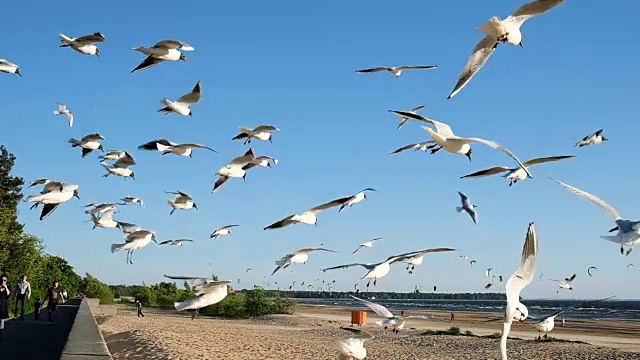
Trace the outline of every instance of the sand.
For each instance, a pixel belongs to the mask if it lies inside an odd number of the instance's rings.
[[[114,359],[185,359],[223,359],[228,360],[251,359],[337,359],[335,341],[347,336],[338,326],[349,324],[349,311],[336,307],[314,307],[298,306],[295,315],[277,315],[245,320],[234,320],[199,317],[193,320],[187,315],[161,311],[148,311],[145,318],[137,318],[135,312],[123,307],[118,309],[117,315],[97,319]],[[372,316],[364,327],[377,338],[366,343],[368,354],[367,359],[373,360],[456,359],[499,359],[499,340],[477,337],[455,336],[421,336],[422,329],[446,329],[453,325],[480,335],[499,332],[500,324],[477,322],[478,314],[456,313],[457,320],[452,323],[443,320],[449,314],[428,312],[436,316],[435,320],[409,319],[403,330],[397,335],[384,331],[373,323],[376,318]],[[569,338],[586,342],[591,344],[544,342],[533,341],[538,332],[529,330],[523,325],[514,326],[512,335],[526,340],[509,340],[509,359],[518,360],[573,359],[613,360],[640,359],[640,337],[636,324],[630,324],[628,330],[624,329],[618,331],[582,330],[563,328],[554,329],[550,335],[559,338]]]

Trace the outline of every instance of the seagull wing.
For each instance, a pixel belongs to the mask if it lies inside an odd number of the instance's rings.
[[[89,35],[82,36],[75,39],[74,42],[79,43],[87,43],[104,42],[106,39],[102,33],[96,32],[96,33]]]
[[[542,14],[559,5],[565,1],[563,0],[537,0],[524,5],[519,8],[511,15],[504,20],[516,24],[519,28],[525,21],[534,16]]]
[[[218,153],[214,149],[204,145],[198,144],[188,143],[190,144],[183,144],[179,145],[179,146],[191,148],[195,148],[206,149]]]
[[[318,247],[314,247],[316,248],[304,248],[300,249],[295,252],[297,254],[309,253],[315,251],[325,251],[329,252],[336,253],[336,251],[324,248]]]
[[[136,162],[134,158],[127,152],[125,152],[124,156],[117,160],[112,166],[112,167],[119,168],[127,168],[127,167],[136,165]]]
[[[615,296],[611,296],[609,297],[595,300],[587,301],[586,301],[569,306],[562,308],[551,314],[547,316],[534,318],[535,319],[543,320],[551,317],[555,317],[561,314],[562,313],[572,309],[581,307],[603,301],[608,300],[614,297]]]
[[[364,244],[363,246],[362,244],[358,246],[352,253],[352,255],[356,253],[363,248],[364,248]]]
[[[421,109],[425,107],[425,105],[422,105],[415,107],[410,110],[410,112],[416,112]]]
[[[464,194],[459,191],[458,192],[459,196],[460,194],[462,205],[465,206],[470,206],[469,202],[469,198]]]
[[[314,207],[308,210],[306,211],[316,213],[320,211],[332,208],[340,205],[344,203],[353,197],[354,196],[348,196],[350,197],[339,198],[341,199],[336,199],[331,201]]]
[[[159,245],[173,244],[176,241],[172,240],[165,240],[167,241],[163,241],[158,244]]]
[[[491,36],[488,35],[481,40],[474,48],[470,57],[453,90],[448,97],[449,100],[454,97],[458,92],[462,90],[475,75],[484,65],[495,50],[498,44],[497,40]]]
[[[164,61],[164,60],[151,56],[149,56],[143,60],[138,66],[131,71],[131,73],[132,73],[139,70],[143,70],[154,66]]]
[[[377,68],[372,68],[366,69],[356,70],[356,72],[361,73],[369,73],[383,71],[391,69],[387,67],[375,67]]]
[[[350,263],[352,264],[348,264],[331,267],[322,269],[323,272],[326,272],[328,270],[345,269],[358,266],[361,266],[369,270],[370,269],[374,267],[375,265],[370,264],[358,263]]]
[[[376,313],[378,315],[387,318],[393,317],[394,315],[385,307],[379,304],[350,295],[350,297],[354,299],[359,301]]]
[[[97,133],[93,133],[85,136],[81,139],[81,141],[86,142],[90,142],[95,141],[104,140],[104,138],[101,134]]]
[[[622,218],[617,211],[611,206],[603,200],[596,196],[589,193],[583,191],[577,188],[557,180],[554,180],[559,184],[569,191],[590,201],[598,206],[614,218],[614,220],[618,220]]]
[[[214,192],[216,191],[230,179],[230,177],[226,176],[218,176],[218,177],[215,182],[214,185],[212,192]]]
[[[435,65],[430,65],[426,66],[400,66],[396,68],[399,70],[403,70],[420,69],[430,69],[437,68],[437,66]]]
[[[464,139],[463,141],[479,143],[492,147],[494,149],[502,151],[518,163],[529,176],[531,178],[533,178],[526,167],[515,155],[515,154],[505,147],[493,141],[488,140],[479,138],[459,138],[459,139]],[[447,139],[447,142],[451,140],[456,141],[457,139]]]
[[[571,155],[567,155],[565,156],[555,156],[551,157],[537,158],[529,160],[523,163],[523,165],[528,167],[529,166],[543,163],[556,161],[564,159],[574,158],[575,156]]]
[[[568,283],[573,282],[571,281],[575,280],[576,276],[576,274],[574,274],[568,278],[565,278],[565,281]]]
[[[509,278],[506,284],[506,290],[507,302],[515,304],[519,302],[519,297],[522,290],[532,281],[536,267],[536,261],[538,245],[538,240],[533,221],[529,225],[522,252],[521,264],[517,271]],[[507,318],[511,322],[512,315]]]
[[[488,176],[498,174],[503,172],[512,170],[512,169],[505,167],[500,166],[496,167],[493,167],[488,169],[482,170],[466,175],[465,175],[460,178],[475,178]]]
[[[276,127],[271,125],[260,125],[253,129],[253,132],[274,131],[276,131],[280,130]]]
[[[176,49],[180,48],[185,51],[191,51],[195,49],[191,46],[187,44],[177,40],[162,40],[154,45],[153,47],[156,48]]]
[[[292,219],[294,215],[291,215],[270,225],[264,228],[263,229],[263,230],[276,229],[282,228],[295,223],[297,222],[293,220]]]
[[[427,118],[421,115],[411,112],[403,111],[389,110],[392,112],[402,116],[414,119],[419,121],[426,122],[432,125],[436,128],[436,132],[446,138],[454,137],[455,136],[451,128],[448,124],[442,122]]]
[[[592,267],[589,267],[587,271],[589,276],[593,276],[592,275],[590,272],[591,269],[596,269],[598,268],[594,266],[590,266]]]
[[[43,220],[50,215],[57,209],[60,204],[59,203],[57,204],[44,204],[43,207],[39,220]]]
[[[227,225],[223,226],[218,229],[217,230],[217,231],[221,230],[228,229],[235,227],[238,227],[239,225],[234,224],[232,225]]]
[[[201,88],[200,81],[198,81],[190,93],[184,95],[177,99],[176,102],[187,106],[191,104],[197,103],[201,98]]]

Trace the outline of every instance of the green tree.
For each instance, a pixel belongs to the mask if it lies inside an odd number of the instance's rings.
[[[17,206],[22,197],[21,190],[24,183],[24,179],[12,175],[12,171],[16,158],[11,154],[7,150],[3,145],[0,145],[0,271],[6,271],[13,277],[6,268],[6,262],[10,255],[10,249],[19,242],[23,229],[23,225],[18,222],[18,213]]]
[[[112,291],[109,286],[103,283],[88,273],[86,273],[85,277],[82,281],[81,286],[81,290],[87,297],[100,299],[100,303],[113,303],[114,299],[114,295]]]

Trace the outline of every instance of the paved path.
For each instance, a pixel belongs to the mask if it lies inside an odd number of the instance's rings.
[[[59,360],[71,329],[73,325],[80,302],[80,299],[71,299],[66,302],[58,306],[55,316],[55,322],[47,322],[48,316],[46,309],[42,311],[39,321],[35,322],[33,313],[25,316],[25,321],[17,321],[9,320],[5,322],[5,329],[3,337],[3,342],[0,342],[0,359],[5,360]]]

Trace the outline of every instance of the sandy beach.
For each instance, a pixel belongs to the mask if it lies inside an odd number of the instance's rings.
[[[97,318],[114,359],[290,359],[337,359],[335,341],[347,336],[339,325],[350,325],[350,309],[338,307],[319,307],[298,305],[295,315],[275,315],[247,320],[233,320],[202,317],[191,320],[190,316],[169,311],[149,310],[145,318],[137,318],[135,312],[126,307],[119,307],[117,315]],[[501,322],[489,323],[481,322],[492,316],[478,313],[456,313],[456,321],[448,322],[449,314],[428,311],[429,320],[409,319],[403,331],[396,335],[375,325],[376,317],[369,314],[366,327],[376,338],[366,343],[368,354],[367,359],[412,359],[499,359],[499,340],[479,337],[500,332]],[[509,359],[573,359],[613,360],[640,359],[640,330],[636,324],[605,323],[584,321],[579,324],[571,319],[567,319],[567,325],[586,326],[616,326],[617,330],[578,329],[559,326],[549,334],[555,338],[588,343],[540,342],[534,340],[538,331],[527,325],[519,324],[513,326],[511,336],[520,339],[509,340]],[[463,331],[469,330],[478,336],[421,335],[424,329],[443,330],[455,325]]]

